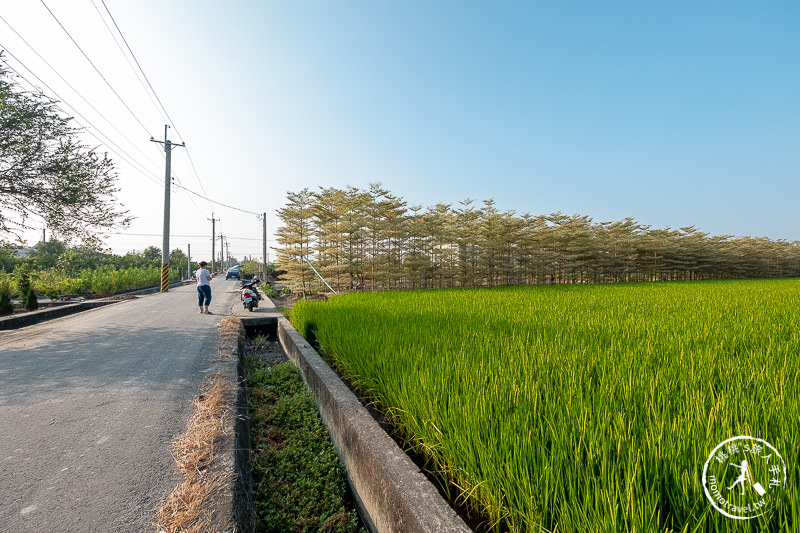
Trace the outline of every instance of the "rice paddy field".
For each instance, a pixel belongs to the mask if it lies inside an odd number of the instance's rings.
[[[351,384],[384,412],[436,473],[483,517],[484,525],[496,531],[622,532],[677,531],[799,531],[800,491],[800,280],[757,280],[739,281],[490,288],[347,294],[322,302],[300,302],[292,309],[292,323],[308,338],[313,338]],[[784,478],[769,485],[769,502],[751,519],[730,518],[711,505],[702,483],[704,468],[717,468],[719,491],[742,508],[759,500],[753,485],[767,486],[778,457],[767,455],[765,466],[752,464],[749,476],[732,490],[727,488],[737,477],[738,463],[723,464],[719,444],[736,436],[749,436],[769,442],[785,462]]]

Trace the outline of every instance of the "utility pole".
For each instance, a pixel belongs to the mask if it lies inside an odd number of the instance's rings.
[[[262,248],[263,269],[262,270],[262,280],[266,280],[267,264],[267,226],[266,213],[262,213],[262,220],[263,223],[262,227],[263,231]]]
[[[190,244],[191,243],[187,244],[187,279],[191,279],[191,246]]]
[[[220,234],[220,260],[221,270],[225,268],[224,265],[224,238],[222,234]]]
[[[215,259],[215,222],[219,220],[214,218],[214,214],[212,211],[212,218],[207,220],[212,220],[212,252],[211,256],[212,262],[212,268],[211,272],[214,273],[215,271],[214,265]]]
[[[169,236],[170,214],[171,167],[171,152],[173,148],[178,146],[185,147],[185,143],[173,144],[167,137],[167,131],[169,126],[165,124],[165,139],[163,143],[166,156],[165,189],[164,212],[163,237],[162,246],[161,283],[161,292],[167,292],[169,288]],[[152,136],[150,141],[160,143],[162,141],[156,141]]]

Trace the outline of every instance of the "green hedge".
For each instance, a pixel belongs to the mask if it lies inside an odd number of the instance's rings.
[[[135,267],[124,269],[117,269],[112,266],[106,266],[98,269],[81,271],[78,275],[69,275],[62,270],[35,271],[31,273],[31,279],[35,294],[53,299],[63,296],[108,296],[113,294],[156,286],[160,285],[160,267],[156,266]],[[9,284],[12,298],[18,298],[22,296],[14,275],[0,272],[0,282],[6,280]],[[169,280],[174,281],[180,279],[179,268],[171,268]]]

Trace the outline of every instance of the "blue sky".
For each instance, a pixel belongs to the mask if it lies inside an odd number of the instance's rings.
[[[694,226],[711,234],[751,235],[800,241],[800,221],[796,204],[800,163],[800,3],[787,1],[753,2],[321,2],[170,2],[105,0],[183,138],[195,167],[181,153],[174,153],[174,171],[185,186],[218,201],[268,215],[270,229],[279,223],[273,212],[284,204],[285,193],[307,187],[365,187],[376,180],[414,206],[494,198],[499,209],[538,214],[558,211],[588,215],[598,222],[629,217],[654,227]],[[160,234],[159,178],[163,180],[163,160],[95,73],[90,71],[38,1],[0,5],[0,14],[81,91],[85,93],[151,157],[146,164],[150,176],[120,164],[121,198],[139,219],[128,233]],[[48,5],[129,101],[154,137],[162,138],[164,120],[137,82],[90,0],[48,1]],[[243,238],[232,242],[232,254],[260,254],[260,224],[253,216],[212,204],[177,189],[173,195],[173,233],[191,235],[209,232],[212,209],[225,233]],[[49,72],[0,21],[0,42],[45,80]],[[111,236],[109,243],[116,251],[160,244],[160,237]],[[201,255],[208,239],[196,239],[192,245]],[[192,239],[175,237],[173,247]]]

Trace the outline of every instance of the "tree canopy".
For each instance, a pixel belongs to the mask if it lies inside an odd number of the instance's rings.
[[[357,289],[376,290],[439,287],[489,286],[518,284],[688,280],[800,276],[800,243],[751,237],[711,236],[692,227],[655,229],[628,218],[619,221],[595,222],[589,217],[575,214],[519,215],[512,211],[500,211],[491,199],[476,205],[472,199],[460,202],[457,207],[442,203],[427,207],[412,206],[375,183],[367,190],[330,188],[289,193],[286,206],[277,212],[284,225],[277,230],[278,264],[294,291],[326,290],[301,257],[306,256],[336,291]]]
[[[10,77],[8,72],[0,64],[0,241],[12,238],[19,240],[21,232],[31,228],[31,216],[41,218],[55,236],[64,241],[78,240],[87,243],[98,243],[96,233],[127,224],[130,219],[115,198],[118,189],[115,184],[116,176],[113,163],[107,156],[87,147],[78,140],[79,129],[71,126],[71,118],[63,116],[56,101],[43,95],[22,90]]]

